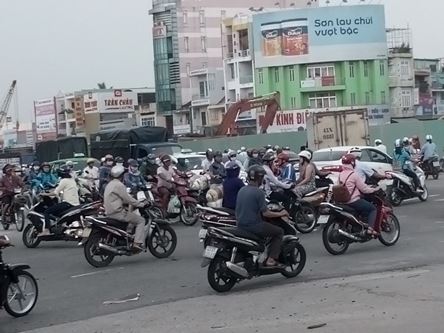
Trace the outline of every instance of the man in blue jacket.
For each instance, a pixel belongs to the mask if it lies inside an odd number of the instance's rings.
[[[240,171],[240,166],[234,161],[230,161],[226,166],[226,177],[223,183],[223,200],[222,207],[231,209],[235,211],[236,205],[237,195],[240,189],[246,185],[243,182],[239,177]]]

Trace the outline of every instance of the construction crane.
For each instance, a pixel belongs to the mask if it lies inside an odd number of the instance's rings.
[[[280,108],[279,103],[280,96],[279,92],[275,92],[269,95],[256,97],[252,99],[246,100],[241,100],[231,105],[224,116],[222,123],[219,126],[216,135],[220,136],[225,135],[237,135],[235,126],[238,115],[243,112],[249,111],[249,110],[261,107],[266,107],[266,111],[264,120],[262,124],[260,133],[266,133],[268,127],[272,124],[276,114],[279,108]]]
[[[8,92],[0,108],[0,129],[1,131],[3,127],[6,122],[8,113],[8,111],[16,86],[16,80],[13,80]]]

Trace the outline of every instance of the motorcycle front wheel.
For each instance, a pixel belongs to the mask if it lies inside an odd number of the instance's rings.
[[[189,203],[186,203],[182,206],[180,214],[180,218],[183,224],[187,226],[192,226],[198,221],[198,217],[199,217],[196,204],[191,202],[187,202]]]
[[[288,278],[292,278],[298,276],[302,271],[305,266],[306,260],[306,252],[301,243],[297,243],[286,256],[282,261],[286,265],[285,269],[282,273],[282,275]]]
[[[26,219],[24,210],[23,209],[19,209],[16,213],[15,220],[17,231],[21,232],[23,230],[25,223]]]
[[[396,207],[400,206],[403,200],[402,196],[396,188],[395,188],[391,190],[389,196],[389,200],[392,205]]]
[[[395,215],[393,214],[388,214],[385,220],[382,222],[381,227],[380,234],[378,238],[381,243],[386,246],[392,246],[396,244],[399,239],[400,235],[400,225],[399,221]]]
[[[169,257],[174,251],[177,245],[177,236],[174,230],[170,225],[166,224],[157,224],[148,237],[146,241],[146,245],[152,255],[156,257],[161,259]]]
[[[426,186],[424,184],[423,188],[424,192],[420,195],[419,196],[420,201],[424,202],[425,201],[428,199],[428,190]]]
[[[104,236],[99,232],[94,232],[96,233],[91,234],[88,239],[84,247],[84,254],[86,259],[88,263],[94,267],[105,267],[109,265],[114,259],[114,255],[105,252],[99,248],[99,243],[104,240]]]
[[[340,255],[344,254],[347,250],[349,246],[349,242],[340,235],[338,229],[341,229],[341,224],[334,220],[335,219],[331,219],[324,227],[322,236],[323,242],[325,248],[330,254],[335,255]]]
[[[19,271],[17,278],[19,283],[13,283],[11,280],[6,287],[5,301],[4,306],[5,310],[13,317],[21,317],[27,315],[34,307],[37,301],[38,295],[38,286],[36,281],[32,274],[26,271]]]
[[[25,228],[22,234],[22,240],[24,244],[27,248],[36,248],[40,243],[40,239],[38,236],[39,231],[36,228],[33,224],[28,224]]]
[[[227,292],[231,290],[237,282],[237,279],[231,275],[225,264],[225,259],[219,257],[215,257],[211,262],[208,268],[207,278],[210,285],[214,290],[220,293]]]

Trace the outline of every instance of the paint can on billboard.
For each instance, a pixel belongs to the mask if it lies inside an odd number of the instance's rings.
[[[279,23],[266,23],[261,26],[262,37],[263,53],[263,57],[276,56],[280,56],[282,52],[282,48],[281,43],[282,45],[281,24]]]
[[[285,56],[290,56],[305,55],[309,53],[308,21],[307,19],[295,19],[293,20],[283,21],[281,25],[282,29],[282,54]]]

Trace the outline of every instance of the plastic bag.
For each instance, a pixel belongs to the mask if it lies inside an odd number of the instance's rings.
[[[171,197],[171,198],[168,205],[168,213],[175,214],[181,213],[180,212],[181,204],[179,199],[177,195],[175,195]]]

